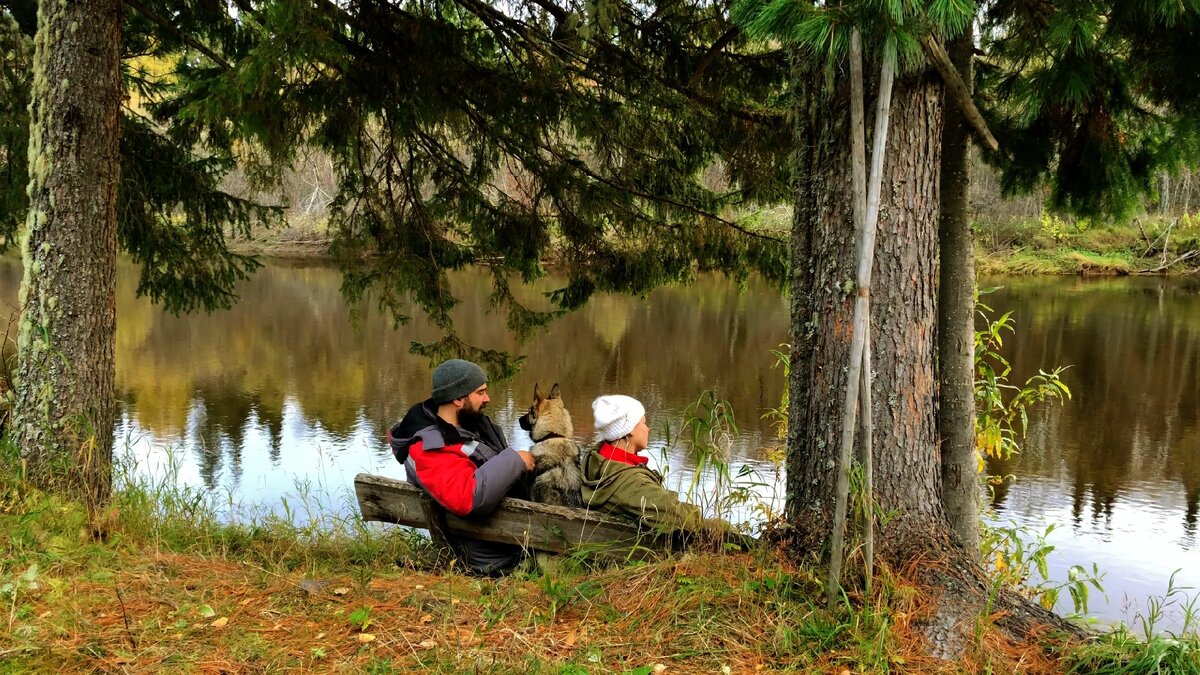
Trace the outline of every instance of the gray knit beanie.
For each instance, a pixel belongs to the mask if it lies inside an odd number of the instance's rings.
[[[487,376],[481,367],[470,361],[459,359],[450,359],[437,366],[432,373],[432,388],[431,397],[434,403],[438,405],[466,396],[487,383]]]

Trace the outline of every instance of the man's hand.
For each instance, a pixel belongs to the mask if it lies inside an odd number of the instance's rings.
[[[517,454],[521,457],[524,462],[527,472],[534,470],[535,460],[533,456],[530,452],[522,450],[516,450]]]

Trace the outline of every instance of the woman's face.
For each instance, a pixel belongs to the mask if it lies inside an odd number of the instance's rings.
[[[644,449],[648,446],[649,436],[650,431],[645,417],[644,416],[630,434],[630,447],[633,452],[638,452]]]

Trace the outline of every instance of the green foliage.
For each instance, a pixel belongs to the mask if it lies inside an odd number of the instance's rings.
[[[772,504],[763,502],[759,495],[759,490],[770,486],[758,471],[746,464],[734,472],[730,462],[733,451],[733,444],[739,432],[732,406],[727,400],[721,398],[716,390],[706,390],[683,410],[684,420],[679,435],[673,439],[685,441],[685,451],[694,464],[691,480],[681,491],[685,500],[699,505],[705,512],[730,522],[735,509],[746,505],[768,517],[774,512]],[[668,427],[665,446],[672,447],[672,435]]]
[[[340,4],[302,0],[276,0],[247,6],[239,12],[248,40],[225,54],[234,67],[227,71],[180,62],[176,95],[155,109],[176,134],[222,153],[253,147],[257,175],[270,178],[289,164],[302,143],[311,143],[332,157],[339,182],[329,221],[346,275],[343,290],[351,301],[371,301],[402,323],[421,310],[448,337],[412,348],[434,360],[457,354],[489,363],[493,373],[508,374],[520,364],[500,352],[464,343],[455,336],[452,312],[457,300],[445,273],[481,263],[492,267],[494,304],[518,338],[538,329],[562,312],[580,307],[595,291],[647,292],[660,284],[689,280],[696,270],[723,270],[740,279],[754,269],[781,283],[787,254],[778,238],[737,225],[724,214],[741,204],[786,196],[784,154],[789,131],[783,117],[761,109],[775,97],[783,54],[759,49],[751,56],[737,34],[721,51],[709,49],[731,26],[707,4],[673,4],[670,11],[647,14],[645,8],[619,4],[518,3],[502,11],[486,3]],[[543,298],[549,309],[526,307],[508,288],[544,276],[543,260],[552,252],[566,265],[569,281]],[[730,189],[704,188],[698,177],[721,157]]]
[[[975,333],[974,361],[975,365],[976,439],[981,472],[986,458],[1006,459],[1019,452],[1018,440],[1024,436],[1028,425],[1028,409],[1045,401],[1070,399],[1071,392],[1060,376],[1067,367],[1060,366],[1049,372],[1043,371],[1027,379],[1023,386],[1008,384],[1011,365],[998,351],[1002,346],[1005,332],[1016,332],[1011,311],[993,320],[991,307],[979,301],[977,305],[977,314],[983,319],[984,327]],[[981,295],[997,289],[980,290]]]
[[[1096,0],[1071,0],[1056,3],[1002,2],[988,4],[982,15],[981,47],[988,57],[977,60],[978,86],[989,124],[1000,143],[1002,153],[987,157],[1001,168],[1006,191],[1028,191],[1047,181],[1051,187],[1049,204],[1054,209],[1090,217],[1124,217],[1136,206],[1138,197],[1153,190],[1153,176],[1185,159],[1193,162],[1200,145],[1200,89],[1194,75],[1194,35],[1200,27],[1200,4],[1165,0],[1137,3]]]
[[[118,229],[121,245],[141,266],[142,274],[138,289],[173,312],[229,307],[235,299],[234,285],[258,266],[254,259],[228,252],[225,231],[246,233],[253,223],[278,221],[281,210],[262,206],[230,195],[221,188],[222,180],[235,161],[231,152],[198,148],[196,139],[177,133],[171,118],[152,120],[128,105],[122,109],[120,152],[121,176],[118,199]],[[0,13],[0,210],[0,231],[4,247],[12,245],[29,206],[26,194],[29,86],[32,76],[32,32],[37,25],[24,19],[36,3],[16,2]],[[168,16],[179,31],[166,31],[157,23],[133,10],[128,16],[123,37],[122,77],[126,90],[151,107],[169,93],[175,80],[173,73],[155,74],[137,64],[147,59],[192,58],[180,37],[192,31],[213,42],[236,44],[241,30],[221,2],[172,3],[151,1],[142,3],[159,16]]]
[[[859,28],[864,36],[864,52],[882,59],[884,49],[896,49],[900,66],[915,71],[927,65],[919,41],[930,32],[944,39],[959,35],[975,16],[976,6],[974,2],[963,0],[934,0],[924,3],[889,0],[882,2],[822,3],[793,2],[788,0],[738,0],[731,10],[732,20],[757,39],[774,40],[797,49],[826,68],[832,68],[844,59],[848,51],[852,29]]]
[[[1130,675],[1146,673],[1200,673],[1200,599],[1188,593],[1193,588],[1176,586],[1175,579],[1178,570],[1172,575],[1165,595],[1148,598],[1147,608],[1136,610],[1133,623],[1140,635],[1134,633],[1127,626],[1121,626],[1099,639],[1067,652],[1065,658],[1069,673],[1092,673],[1106,675]],[[1167,630],[1159,623],[1168,617],[1177,621],[1174,630]]]
[[[1062,591],[1067,590],[1071,599],[1074,615],[1081,616],[1087,614],[1091,588],[1103,593],[1103,574],[1094,562],[1090,570],[1078,565],[1072,565],[1068,570],[1068,579],[1063,582],[1051,582],[1047,560],[1056,548],[1046,540],[1057,527],[1052,524],[1040,532],[1027,527],[1017,526],[1010,527],[992,526],[984,522],[981,526],[981,546],[983,557],[993,584],[993,591],[1006,588],[1033,598],[1048,610],[1053,610]]]
[[[26,110],[30,94],[29,65],[32,61],[33,47],[31,36],[23,32],[15,18],[7,13],[0,13],[0,232],[5,238],[5,243],[11,243],[13,234],[24,220],[28,210],[27,183],[28,116]]]
[[[350,627],[360,632],[364,632],[368,629],[372,622],[370,615],[370,607],[362,607],[349,614],[348,621]]]

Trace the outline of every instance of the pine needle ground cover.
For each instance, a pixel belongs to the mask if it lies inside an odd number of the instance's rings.
[[[125,484],[104,513],[89,515],[81,505],[32,490],[20,481],[0,480],[0,529],[6,534],[0,562],[0,673],[51,672],[127,672],[572,673],[743,673],[788,671],[837,673],[1138,672],[1147,659],[1173,659],[1171,672],[1200,672],[1200,661],[1192,643],[1106,639],[1091,645],[1061,644],[1051,634],[1017,645],[990,628],[997,617],[980,617],[967,631],[974,639],[962,661],[948,662],[929,658],[920,626],[930,615],[929,593],[911,582],[915,572],[882,570],[872,598],[852,590],[832,614],[823,608],[823,566],[812,560],[795,561],[771,546],[740,554],[688,553],[639,562],[601,564],[567,556],[545,571],[532,566],[499,581],[465,576],[423,537],[403,528],[366,527],[352,518],[319,517],[303,527],[286,518],[267,517],[234,525],[216,518],[212,503],[185,489]]]

